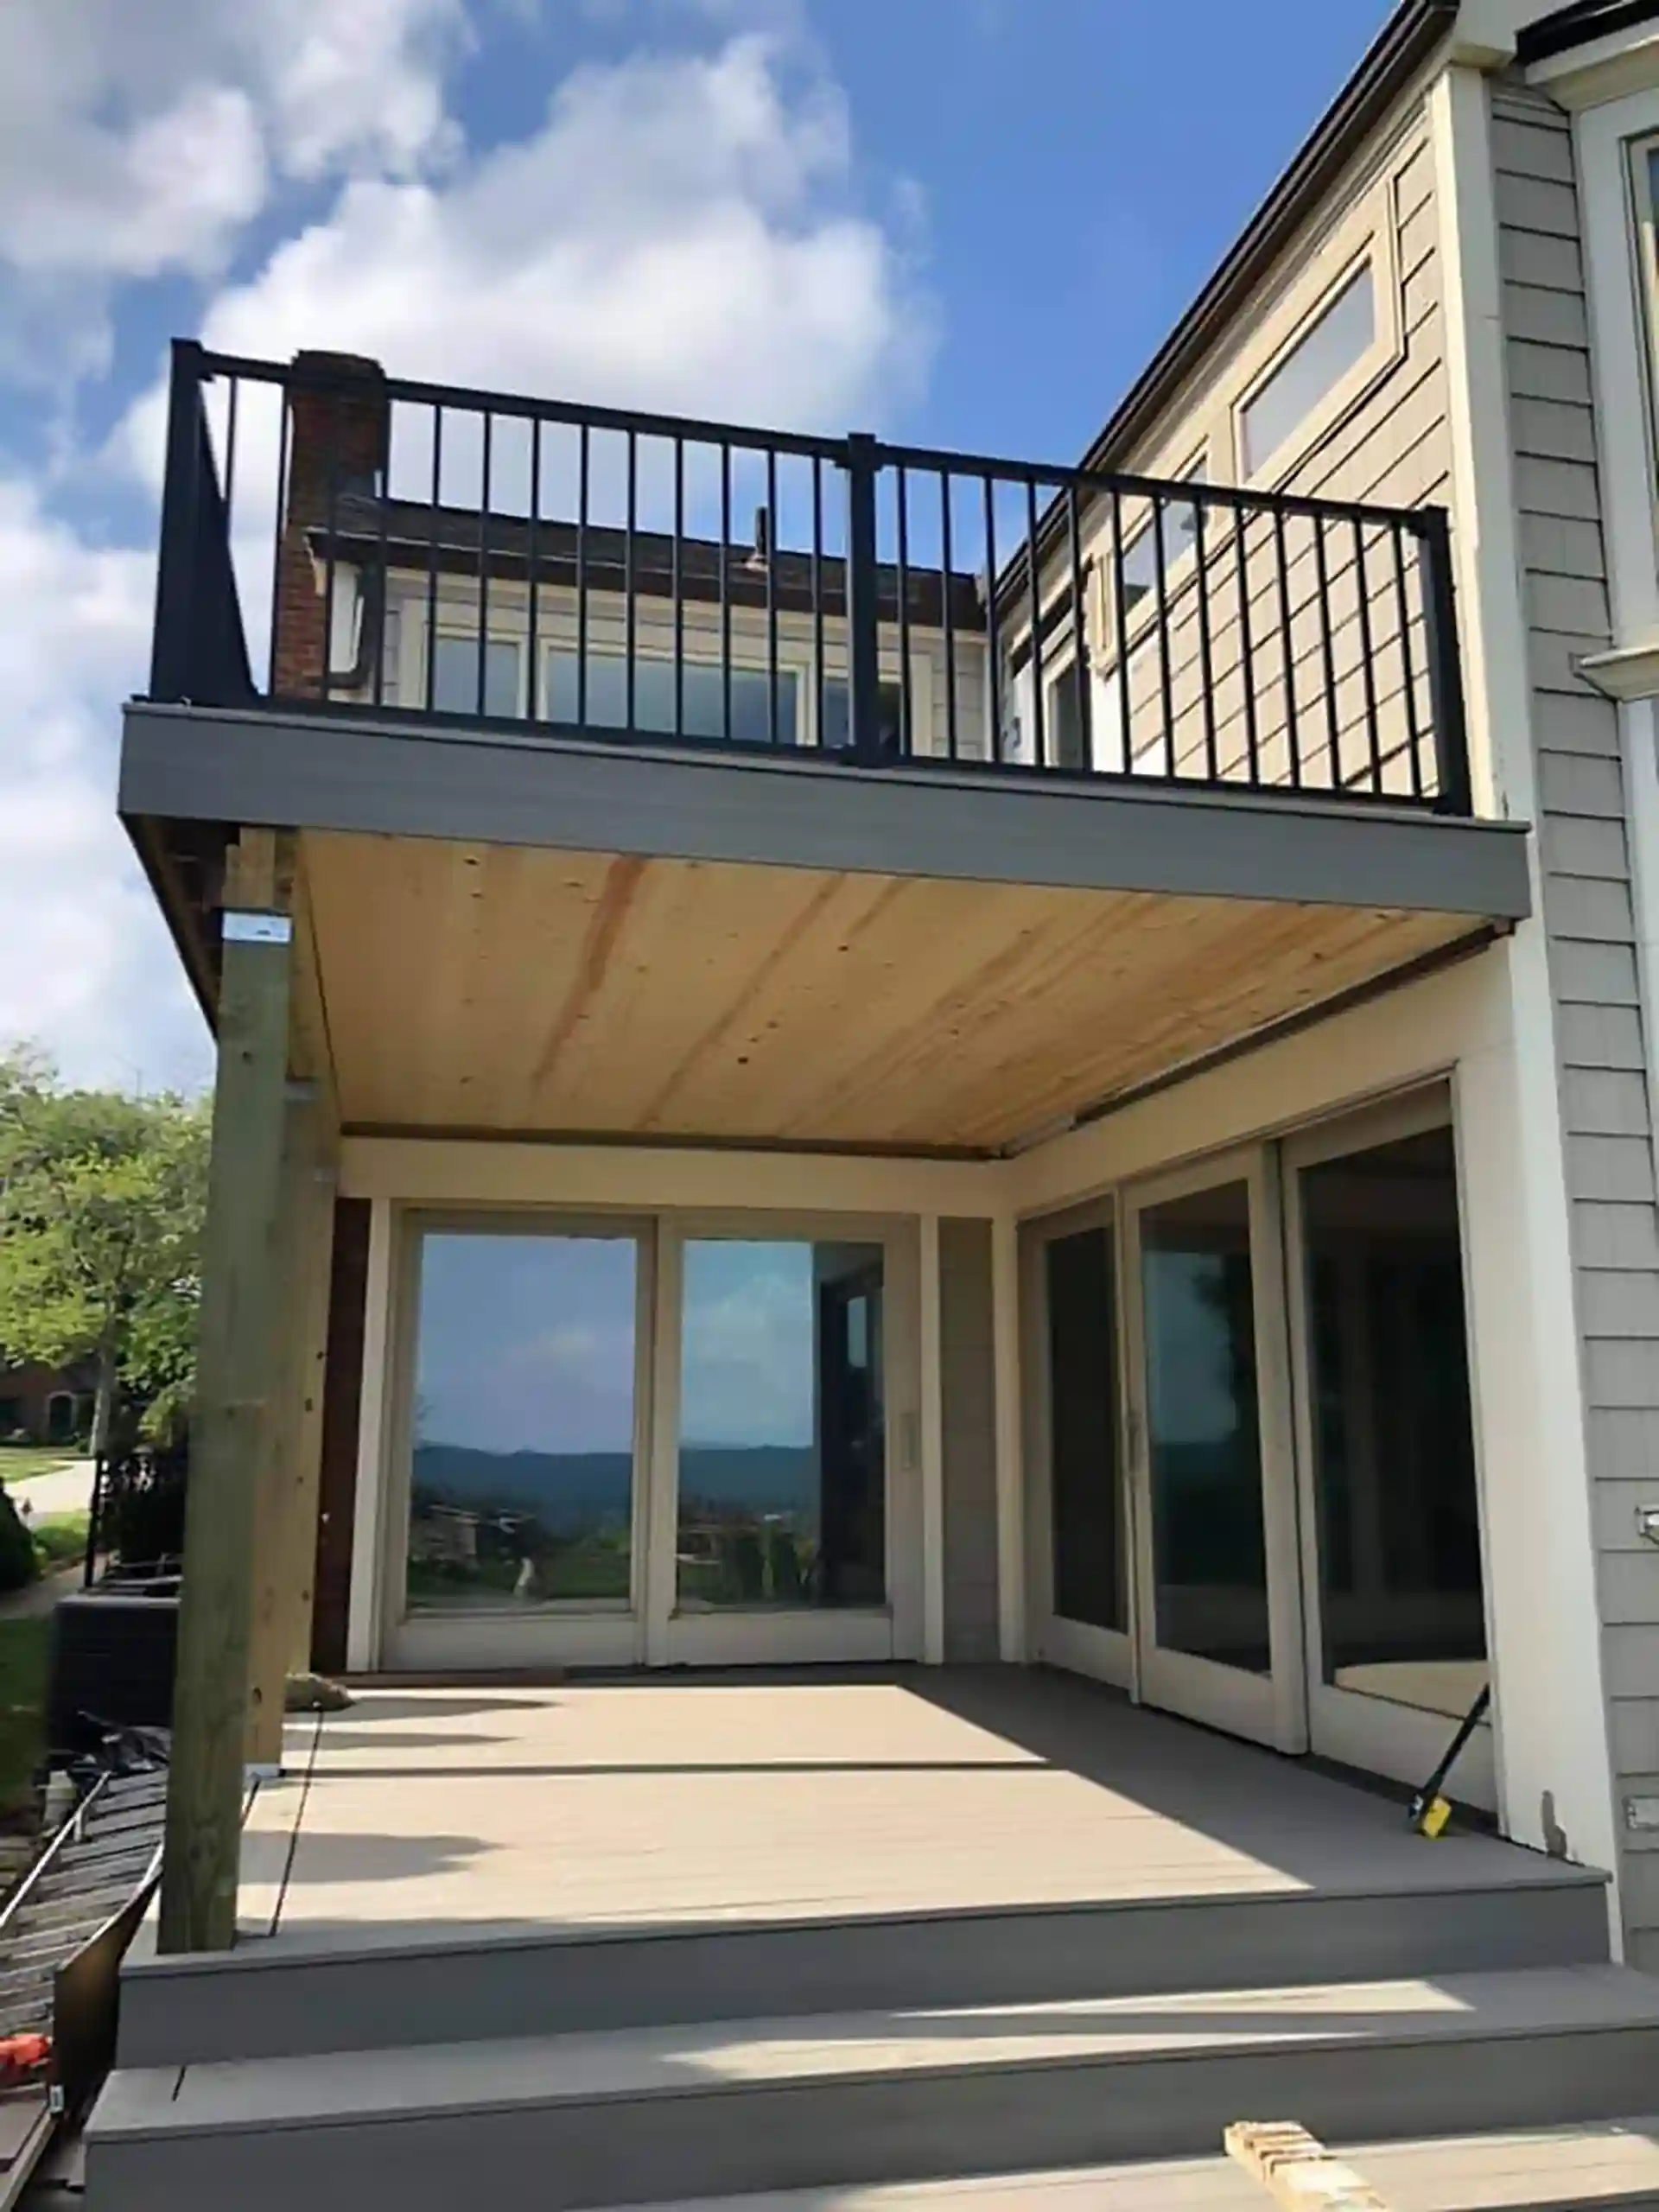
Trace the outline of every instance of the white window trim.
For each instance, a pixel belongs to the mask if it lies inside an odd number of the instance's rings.
[[[1297,470],[1342,421],[1404,357],[1404,339],[1395,201],[1396,160],[1391,162],[1300,272],[1256,338],[1236,355],[1225,386],[1229,450],[1236,484],[1246,488],[1278,489]],[[1244,416],[1249,406],[1357,273],[1368,264],[1372,274],[1374,330],[1372,343],[1270,454],[1253,470],[1246,467]]]
[[[425,580],[411,577],[402,589],[395,575],[387,601],[397,625],[395,667],[387,670],[386,697],[423,706],[426,695],[426,647],[429,607]],[[791,743],[817,747],[816,626],[810,615],[779,615],[778,670],[797,678],[796,729]],[[918,753],[937,751],[934,724],[936,674],[933,658],[912,628],[909,661],[911,708]],[[518,716],[525,715],[528,595],[523,586],[491,596],[490,641],[519,646]],[[545,713],[545,655],[549,650],[575,650],[579,637],[573,595],[567,606],[553,600],[551,587],[539,599],[537,639],[540,691]],[[465,580],[460,588],[439,588],[435,609],[438,635],[477,642],[477,600]],[[718,613],[687,607],[682,646],[687,664],[720,665],[721,637]],[[588,609],[588,651],[622,653],[626,642],[626,605],[619,594],[608,594]],[[766,641],[733,620],[732,666],[763,677],[768,668]],[[636,650],[645,657],[671,658],[671,612],[665,620],[636,620]],[[878,652],[878,680],[894,685],[900,681],[899,634],[896,626],[884,626]],[[823,670],[826,681],[846,680],[849,673],[845,641],[830,636],[826,624]],[[972,673],[958,670],[958,715],[968,696]]]

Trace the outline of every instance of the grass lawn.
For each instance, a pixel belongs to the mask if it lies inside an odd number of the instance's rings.
[[[0,1817],[19,1809],[27,1799],[32,1776],[44,1751],[44,1712],[51,1627],[49,1617],[0,1620]]]
[[[85,1555],[90,1516],[84,1511],[39,1517],[29,1523],[43,1574],[69,1565],[80,1563]]]
[[[36,1476],[54,1471],[68,1465],[76,1455],[72,1447],[0,1445],[0,1485],[24,1482]]]

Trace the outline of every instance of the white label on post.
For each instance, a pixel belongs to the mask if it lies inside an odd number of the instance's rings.
[[[288,944],[292,939],[292,922],[289,917],[277,914],[226,910],[222,917],[222,941],[232,943]]]

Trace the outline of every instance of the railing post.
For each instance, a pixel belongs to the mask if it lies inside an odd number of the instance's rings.
[[[202,346],[197,340],[175,340],[172,346],[168,410],[151,664],[149,695],[153,699],[179,702],[192,696],[193,613],[197,595],[196,564],[200,501]]]
[[[1419,518],[1426,652],[1438,783],[1437,806],[1440,811],[1467,817],[1474,812],[1448,514],[1442,507],[1423,509]]]
[[[845,585],[849,667],[849,753],[860,765],[879,765],[883,757],[880,724],[875,483],[880,466],[877,441],[868,434],[853,434],[847,439],[848,518]]]

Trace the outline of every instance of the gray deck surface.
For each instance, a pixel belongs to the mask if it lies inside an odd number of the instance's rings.
[[[281,1951],[475,1937],[482,1934],[791,1921],[1158,1898],[1444,1891],[1582,1878],[1576,1872],[1485,1835],[1453,1834],[1430,1844],[1408,1834],[1400,1804],[1242,1744],[1141,1709],[1080,1680],[1034,1670],[913,1669],[789,1677],[741,1675],[580,1681],[543,1688],[478,1686],[363,1691],[351,1711],[291,1726],[285,1777],[258,1790],[244,1850],[243,1928]]]
[[[219,2126],[302,2126],[346,2116],[358,2120],[610,2100],[950,2071],[1253,2051],[1288,2045],[1358,2046],[1659,2026],[1659,1980],[1609,1966],[1409,1980],[1005,2006],[712,2023],[492,2043],[471,2043],[119,2072],[111,2077],[95,2123],[99,2139]]]

